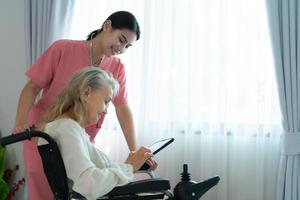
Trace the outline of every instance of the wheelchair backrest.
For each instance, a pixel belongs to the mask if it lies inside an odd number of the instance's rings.
[[[56,200],[69,200],[69,193],[67,177],[63,160],[57,145],[55,141],[47,134],[43,132],[39,131],[31,130],[24,131],[24,132],[0,138],[0,145],[4,147],[11,144],[19,142],[25,140],[29,140],[34,137],[43,138],[48,142],[47,144],[38,146],[39,153],[41,157],[43,164],[44,172],[47,178],[49,184]]]
[[[43,163],[44,172],[47,178],[49,184],[56,200],[68,200],[69,198],[69,192],[66,172],[62,157],[59,150],[57,145],[54,141],[50,143],[38,146],[38,150]]]

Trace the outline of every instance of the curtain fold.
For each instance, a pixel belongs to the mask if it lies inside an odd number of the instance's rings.
[[[68,34],[69,26],[71,23],[72,15],[73,11],[74,1],[46,0],[25,0],[25,15],[24,19],[25,23],[26,54],[27,62],[27,67],[29,67],[37,58],[54,40],[65,38]]]
[[[283,0],[266,0],[269,17],[269,23],[271,32],[274,58],[275,62],[276,73],[281,109],[283,116],[282,124],[284,131],[281,157],[279,167],[277,186],[277,192],[276,196],[277,200],[300,200],[300,115],[300,67],[299,69],[300,52],[298,48],[300,48],[300,41],[298,38],[300,35],[300,20],[299,16],[300,6],[298,0],[291,0],[287,1]]]

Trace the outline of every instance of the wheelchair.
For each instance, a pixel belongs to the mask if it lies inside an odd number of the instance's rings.
[[[174,195],[170,190],[171,186],[169,180],[160,178],[154,178],[152,175],[151,178],[132,182],[123,186],[116,187],[104,196],[97,199],[98,200],[144,200],[157,199],[180,200],[197,200],[219,182],[220,178],[217,176],[213,177],[198,183],[190,180],[189,174],[187,171],[187,165],[184,164],[181,182],[178,183],[174,189]],[[38,146],[38,150],[41,157],[45,174],[52,191],[56,200],[82,200],[86,199],[75,191],[69,191],[68,180],[64,164],[60,152],[56,143],[49,135],[43,132],[34,130],[26,130],[24,132],[0,138],[0,145],[5,146],[25,140],[29,140],[34,137],[39,137],[44,139],[48,142],[47,144]]]

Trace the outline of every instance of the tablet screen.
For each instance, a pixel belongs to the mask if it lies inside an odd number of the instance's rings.
[[[166,139],[160,140],[152,144],[149,148],[153,154],[156,154],[157,153],[164,148],[174,141],[174,138],[170,138]]]

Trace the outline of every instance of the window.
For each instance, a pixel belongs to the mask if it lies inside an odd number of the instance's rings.
[[[178,131],[185,132],[192,129],[195,133],[204,132],[209,133],[221,131],[234,133],[237,127],[244,127],[242,135],[255,133],[263,127],[263,134],[268,134],[280,125],[280,116],[272,55],[264,2],[259,0],[251,1],[230,0],[226,1],[132,1],[100,1],[76,2],[75,9],[87,11],[75,16],[75,23],[71,30],[70,38],[84,39],[89,32],[100,27],[105,18],[114,11],[121,10],[128,10],[135,14],[139,22],[142,32],[140,41],[136,42],[126,53],[120,56],[126,67],[129,90],[129,98],[138,126],[154,126],[166,129],[172,127]],[[105,127],[115,129],[117,121],[113,114],[108,116],[115,120],[106,120]]]

